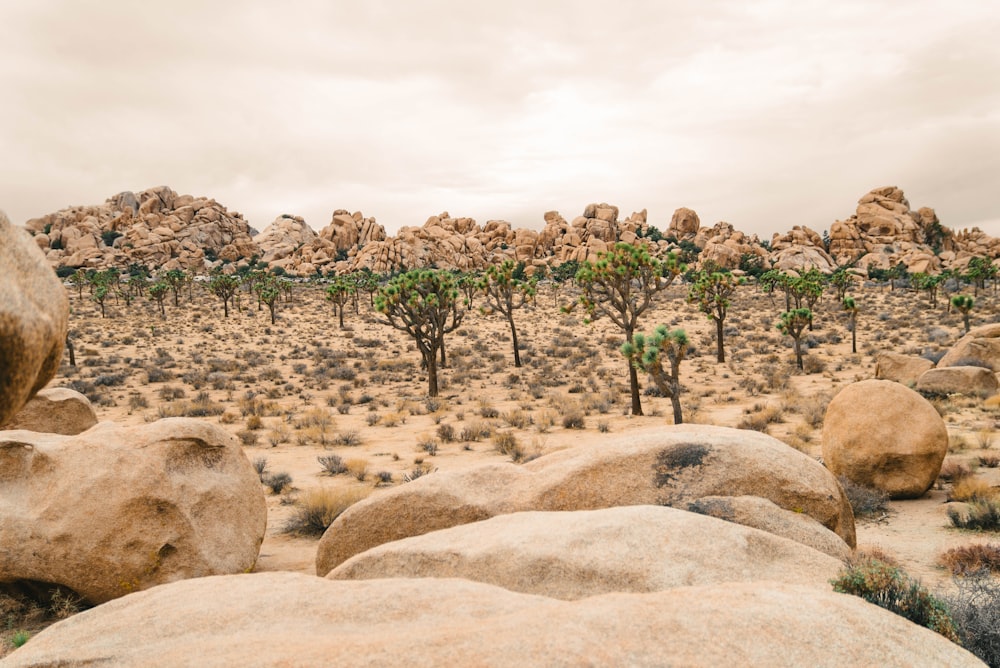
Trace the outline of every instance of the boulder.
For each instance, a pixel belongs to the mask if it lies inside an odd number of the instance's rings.
[[[246,571],[254,567],[266,525],[266,507],[259,479],[234,437],[218,427],[197,419],[173,418],[135,427],[119,427],[105,422],[75,437],[21,430],[0,432],[0,583],[35,581],[66,586],[91,603],[101,603],[137,590],[180,579]]]
[[[6,430],[24,429],[29,431],[69,435],[80,434],[98,423],[97,416],[91,403],[84,395],[69,388],[49,388],[40,391],[2,428]]]
[[[937,477],[948,446],[948,433],[942,418],[930,403],[918,393],[896,382],[885,380],[866,380],[846,386],[830,401],[825,416],[822,437],[822,453],[825,464],[833,474],[845,476],[857,484],[886,491],[893,499],[916,498],[922,496],[931,486]]]
[[[972,329],[957,342],[938,362],[937,367],[964,366],[984,366],[995,372],[1000,371],[1000,324],[989,324]]]
[[[497,585],[509,590],[569,600],[613,592],[650,592],[684,586],[771,580],[829,588],[829,580],[836,576],[843,562],[799,543],[761,530],[682,510],[657,506],[629,506],[586,511],[513,513],[380,545],[347,560],[325,576],[329,579],[425,578],[461,578]],[[849,552],[842,540],[831,534]]]
[[[876,379],[891,380],[911,387],[915,386],[921,375],[928,370],[934,368],[934,363],[924,358],[909,356],[891,352],[882,352],[877,357],[875,375]]]
[[[65,289],[48,263],[43,253],[23,229],[14,227],[4,213],[0,211],[0,266],[3,270],[0,280],[0,426],[9,421],[33,395],[45,386],[55,375],[58,369],[67,333],[68,301]]]
[[[767,499],[753,496],[705,496],[687,505],[689,511],[750,527],[792,540],[802,545],[807,546],[842,561],[850,556],[852,551],[840,536],[834,533],[806,514],[781,508]]]
[[[770,666],[915,665],[979,666],[984,665],[970,653],[936,633],[853,596],[801,586],[769,582],[688,587],[653,593],[616,593],[569,601],[513,592],[491,585],[455,579],[332,581],[292,572],[211,577],[174,583],[116,600],[48,627],[3,661],[9,667],[50,665],[302,665],[371,666],[404,663],[411,666],[664,665]]]
[[[687,237],[692,237],[698,233],[700,228],[700,219],[695,211],[686,207],[682,207],[675,210],[672,216],[666,232],[664,236],[673,237],[681,241]]]
[[[958,394],[982,397],[990,397],[998,391],[998,382],[996,374],[990,369],[977,366],[949,366],[947,367],[930,369],[920,376],[916,388],[920,392],[927,394],[938,395]]]
[[[530,510],[553,511],[584,510],[633,505],[662,505],[685,509],[687,504],[706,496],[760,496],[787,510],[806,513],[837,534],[852,548],[856,541],[851,508],[836,478],[815,460],[769,436],[757,432],[702,425],[675,425],[635,431],[591,446],[570,448],[546,455],[524,465],[492,464],[454,472],[440,472],[362,500],[340,515],[323,536],[317,550],[317,573],[322,576],[350,557],[380,544],[499,515]]]

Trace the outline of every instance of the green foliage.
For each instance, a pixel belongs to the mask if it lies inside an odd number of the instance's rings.
[[[114,230],[106,230],[101,233],[101,237],[103,242],[106,246],[111,247],[116,239],[124,235],[119,232]]]
[[[996,499],[979,499],[969,503],[966,512],[953,508],[948,508],[948,517],[953,526],[957,528],[981,531],[1000,531],[1000,502]]]
[[[357,292],[357,284],[351,277],[337,277],[326,287],[326,299],[334,304],[335,308],[339,316],[339,324],[342,329],[344,326],[344,313],[345,307]]]
[[[803,367],[800,339],[804,331],[811,321],[812,314],[809,308],[798,308],[781,314],[779,322],[777,324],[777,329],[785,335],[793,338],[797,365],[801,370]]]
[[[946,278],[942,274],[932,275],[919,272],[912,275],[912,285],[917,289],[926,292],[929,298],[931,307],[937,306],[937,293],[940,286]]]
[[[743,253],[740,258],[738,268],[747,275],[755,278],[759,278],[765,273],[764,266],[765,261],[764,258],[753,253]]]
[[[847,565],[831,583],[837,592],[854,595],[938,633],[956,643],[960,642],[957,628],[945,603],[934,596],[917,581],[912,579],[898,567],[874,557],[862,555]]]
[[[853,285],[854,281],[852,276],[845,267],[840,267],[834,271],[828,279],[829,284],[836,289],[838,301],[842,302],[845,297],[848,290]]]
[[[966,295],[954,295],[951,300],[950,304],[962,313],[965,330],[967,334],[970,330],[970,314],[975,304],[975,300],[973,297]]]
[[[636,234],[638,238],[647,240],[652,243],[656,243],[664,239],[662,232],[654,225],[647,225],[644,227],[638,227]]]
[[[575,278],[579,270],[579,263],[575,260],[570,260],[552,268],[550,275],[552,279],[558,283],[562,283]]]
[[[683,420],[679,398],[681,390],[679,379],[679,369],[689,346],[689,340],[684,330],[678,329],[671,331],[663,324],[655,329],[653,334],[649,336],[639,333],[633,335],[632,340],[623,344],[620,351],[632,367],[647,372],[653,380],[661,394],[671,399],[674,413],[674,424],[681,424]],[[663,369],[664,360],[668,361],[668,370]]]
[[[533,279],[523,279],[524,263],[515,263],[511,260],[505,260],[499,265],[490,266],[476,284],[477,289],[482,291],[488,304],[499,312],[507,319],[512,336],[515,367],[521,367],[517,333],[513,317],[513,312],[535,297],[537,282]]]
[[[29,632],[25,630],[17,630],[11,635],[10,642],[15,648],[19,648],[27,643],[31,636]]]
[[[224,317],[228,318],[229,308],[229,302],[235,294],[240,285],[240,279],[236,276],[227,275],[219,271],[213,273],[209,282],[209,290],[223,301],[224,307]]]
[[[725,362],[723,336],[723,324],[731,302],[730,298],[736,290],[744,281],[730,273],[716,272],[709,272],[703,269],[697,275],[689,291],[687,299],[689,303],[695,303],[701,312],[716,323],[717,351],[717,362]]]

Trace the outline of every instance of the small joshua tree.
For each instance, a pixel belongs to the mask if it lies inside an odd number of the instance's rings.
[[[375,302],[375,309],[386,317],[381,322],[408,334],[413,338],[422,357],[428,375],[428,396],[438,397],[438,353],[444,350],[444,335],[458,328],[467,310],[460,302],[460,294],[453,275],[448,271],[423,269],[409,271],[394,278],[378,292]]]
[[[730,302],[730,298],[738,286],[744,281],[730,273],[701,271],[690,289],[688,297],[689,302],[697,303],[699,310],[716,323],[717,356],[717,362],[725,362],[724,341],[723,342],[724,322]]]
[[[680,398],[679,368],[688,349],[688,339],[684,330],[680,329],[669,331],[665,325],[659,325],[652,335],[647,337],[641,333],[636,333],[630,342],[623,344],[620,351],[634,368],[646,371],[653,380],[659,391],[671,400],[675,425],[683,422]],[[663,368],[663,357],[669,362],[669,372]]]
[[[332,302],[339,318],[339,325],[342,330],[344,327],[344,311],[347,305],[356,294],[357,286],[353,280],[345,277],[337,277],[333,281],[326,289],[326,299]]]
[[[838,301],[842,302],[845,297],[847,292],[853,284],[854,280],[844,267],[840,267],[835,271],[831,275],[828,280],[829,284],[836,290]]]
[[[624,333],[626,342],[632,341],[640,316],[651,306],[654,296],[667,288],[684,269],[677,261],[676,256],[672,254],[661,260],[651,255],[647,245],[633,245],[619,242],[611,251],[599,254],[597,262],[584,261],[574,278],[583,291],[579,301],[588,312],[588,320],[605,315]],[[637,369],[629,362],[629,374],[632,415],[642,415]]]
[[[803,369],[803,365],[801,347],[801,338],[812,317],[811,311],[807,308],[798,308],[781,314],[780,319],[777,325],[778,330],[784,334],[792,337],[794,342],[794,350],[796,358],[796,362],[799,369]]]
[[[937,293],[939,288],[945,277],[941,275],[932,275],[924,273],[916,273],[912,275],[913,286],[920,290],[924,291],[928,294],[930,305],[932,308],[937,306]]]
[[[487,303],[502,314],[508,322],[512,336],[515,367],[522,367],[518,348],[518,338],[513,316],[514,311],[520,308],[536,295],[536,283],[534,279],[520,280],[514,276],[517,265],[511,260],[506,260],[499,265],[490,266],[483,277],[477,282],[477,286],[485,295]]]
[[[213,275],[209,283],[209,288],[211,292],[221,299],[224,305],[224,317],[228,319],[229,303],[240,286],[240,279],[234,276],[230,276],[219,272]]]
[[[974,306],[975,302],[973,297],[966,295],[954,295],[951,300],[951,304],[962,313],[965,332],[967,334],[970,330],[970,313]]]
[[[102,318],[106,318],[105,307],[105,303],[106,299],[109,294],[109,289],[107,285],[103,283],[96,284],[96,286],[91,297],[91,300],[99,304],[102,316]]]
[[[148,296],[157,303],[162,317],[165,318],[165,311],[164,302],[170,289],[166,283],[162,282],[156,282],[148,287],[147,292]]]
[[[180,269],[172,269],[163,274],[162,280],[168,285],[174,297],[174,303],[175,307],[179,307],[179,295],[181,290],[184,286],[188,278],[186,273]]]
[[[277,278],[269,275],[265,280],[257,284],[256,291],[260,300],[268,306],[271,325],[275,324],[277,302],[281,294],[281,287]]]
[[[856,342],[856,334],[858,309],[855,299],[851,297],[845,297],[842,302],[843,310],[848,314],[848,328],[852,335],[852,353],[857,353]]]

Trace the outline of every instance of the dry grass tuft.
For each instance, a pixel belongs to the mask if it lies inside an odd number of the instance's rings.
[[[321,536],[337,517],[353,504],[363,499],[370,493],[367,488],[333,489],[323,487],[306,491],[295,503],[296,509],[286,522],[282,530],[284,533],[303,536]]]

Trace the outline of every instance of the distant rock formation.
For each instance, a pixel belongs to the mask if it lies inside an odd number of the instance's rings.
[[[99,268],[137,263],[153,268],[169,270],[176,268],[200,272],[220,261],[234,262],[261,254],[251,236],[250,229],[241,214],[229,211],[213,199],[178,194],[165,185],[136,193],[124,191],[110,198],[102,205],[72,207],[27,221],[26,227],[53,267],[74,267]]]

